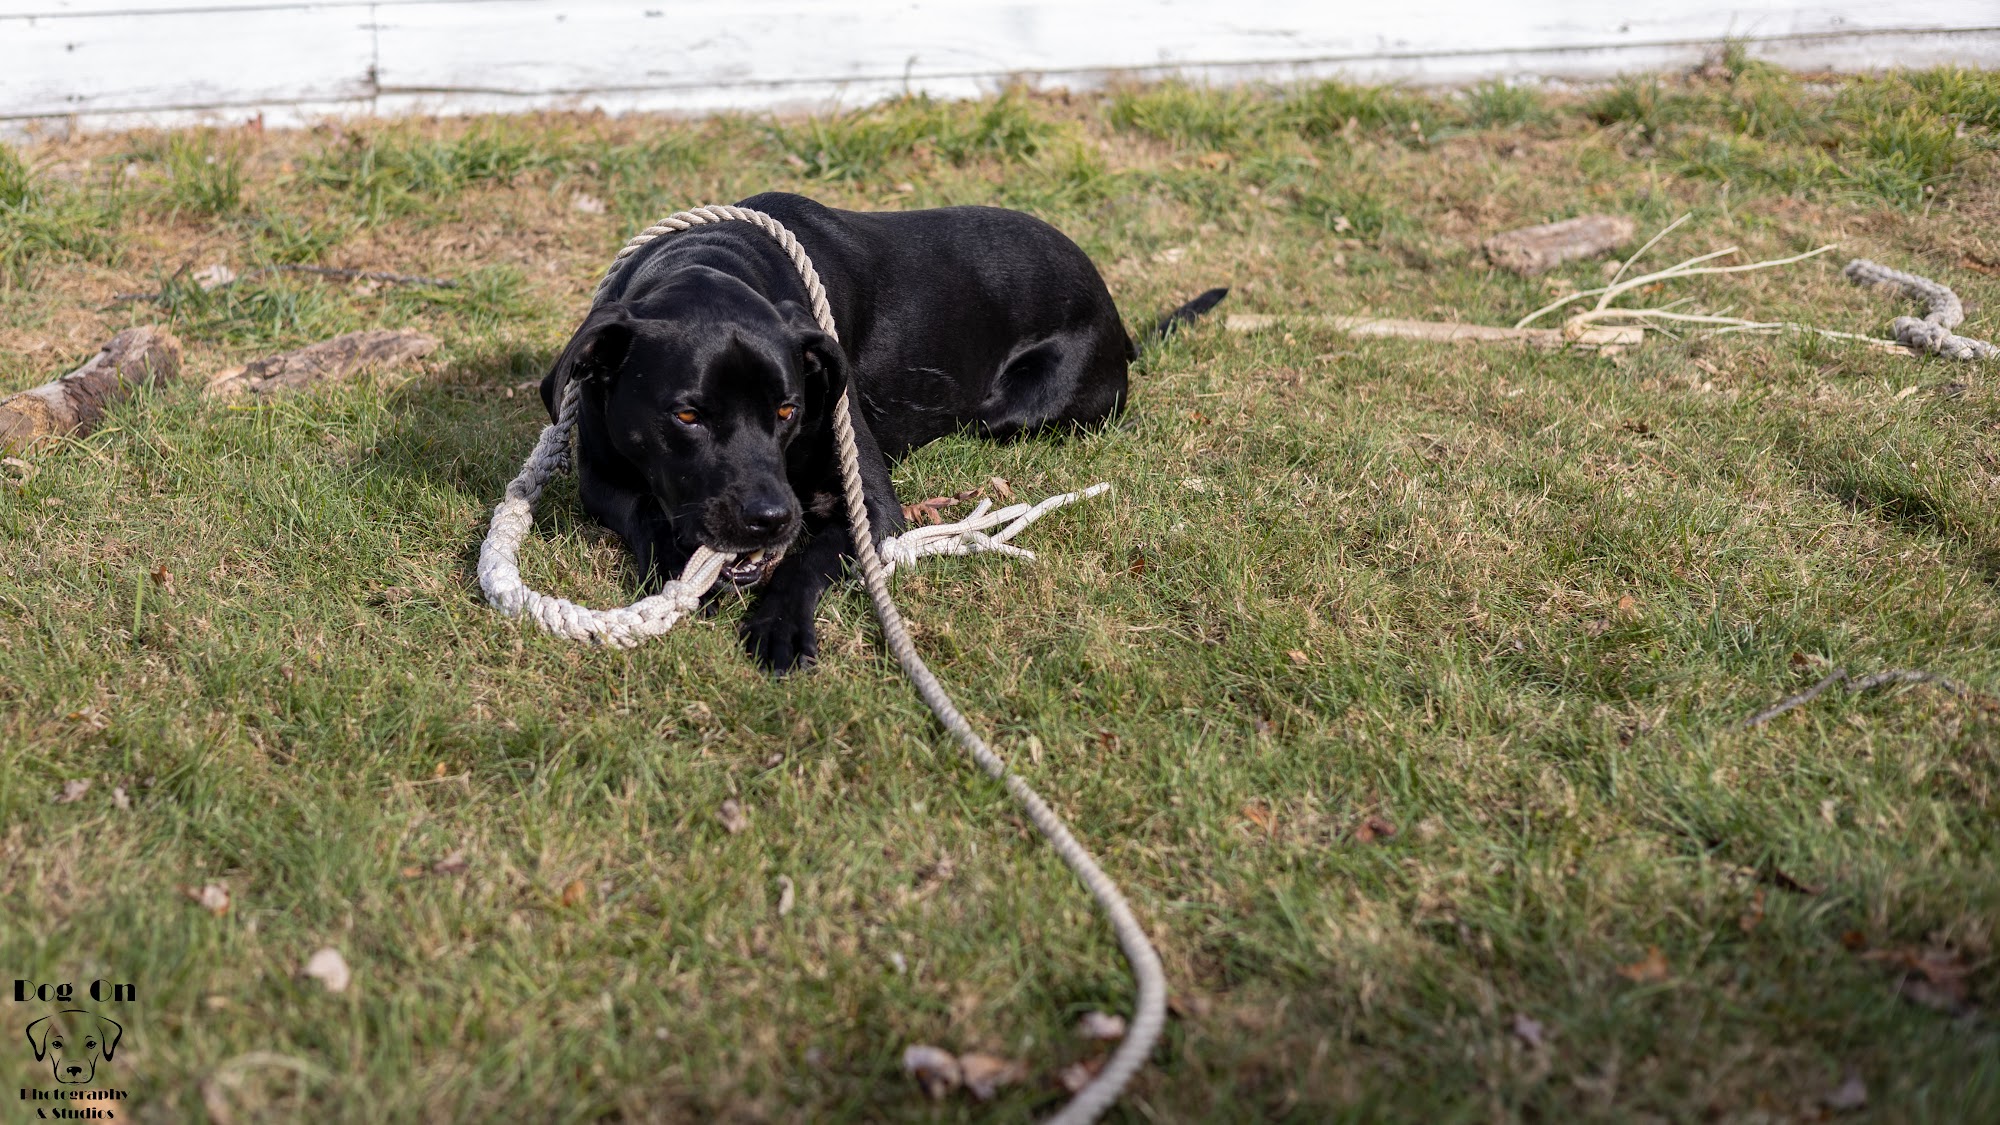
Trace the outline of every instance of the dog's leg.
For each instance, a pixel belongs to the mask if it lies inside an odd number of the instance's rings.
[[[814,661],[818,655],[815,621],[817,605],[855,551],[843,501],[825,521],[809,520],[810,539],[782,561],[738,628],[747,650],[767,669],[781,674]],[[864,418],[857,412],[853,418],[871,534],[877,544],[903,529],[902,515],[885,460]],[[840,481],[836,452],[821,478]]]
[[[1087,339],[1065,334],[1039,342],[1012,357],[996,378],[986,402],[981,405],[978,419],[981,431],[992,439],[1004,442],[1049,428],[1067,426],[1091,427],[1104,421],[1122,405],[1127,390],[1127,341],[1120,326],[1112,325]]]

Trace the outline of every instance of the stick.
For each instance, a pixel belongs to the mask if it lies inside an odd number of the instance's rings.
[[[394,284],[405,284],[449,288],[456,288],[460,283],[456,280],[390,272],[291,264],[281,264],[253,270],[212,287],[220,289],[280,272],[304,273],[344,280],[368,280]],[[113,295],[112,304],[161,300],[166,294],[162,291],[149,293],[122,293]]]
[[[1629,217],[1601,215],[1583,216],[1559,222],[1505,232],[1487,239],[1483,246],[1486,255],[1495,265],[1523,276],[1534,276],[1545,272],[1566,261],[1598,256],[1630,240],[1636,230],[1636,224]]]
[[[1956,695],[1968,693],[1964,686],[1942,675],[1921,670],[1892,669],[1851,680],[1844,668],[1836,668],[1832,673],[1811,687],[1785,699],[1745,720],[1738,729],[1752,729],[1817,698],[1837,684],[1843,686],[1847,694],[1856,694],[1894,683],[1933,683]]]
[[[413,330],[370,330],[344,335],[294,351],[253,361],[248,364],[219,372],[210,379],[204,393],[217,397],[228,397],[244,393],[267,394],[277,391],[299,389],[309,384],[342,380],[368,367],[385,368],[429,354],[439,344],[435,337]]]
[[[1643,343],[1643,327],[1586,328],[1574,333],[1566,329],[1529,329],[1449,322],[1434,322],[1388,318],[1310,315],[1281,317],[1269,314],[1232,314],[1225,318],[1225,329],[1236,332],[1256,332],[1287,323],[1333,328],[1351,336],[1419,339],[1459,343],[1513,342],[1553,351],[1569,345],[1585,349],[1613,346],[1628,346]]]
[[[180,372],[182,345],[170,332],[158,327],[138,327],[117,334],[85,364],[61,378],[0,400],[0,448],[10,452],[21,450],[41,440],[67,434],[85,434],[95,428],[107,406],[128,396],[140,384],[157,386],[175,380]]]
[[[1754,271],[1790,264],[1822,254],[1836,248],[1832,243],[1820,248],[1787,258],[1727,267],[1694,268],[1701,263],[1738,252],[1738,248],[1733,246],[1689,259],[1666,269],[1597,289],[1570,294],[1528,315],[1516,323],[1515,327],[1523,328],[1542,316],[1575,301],[1593,296],[1601,298],[1593,311],[1605,309],[1618,294],[1655,282],[1693,276]]]

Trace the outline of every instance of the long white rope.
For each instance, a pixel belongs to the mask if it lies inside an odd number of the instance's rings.
[[[1096,1076],[1049,1120],[1050,1125],[1086,1125],[1114,1103],[1153,1049],[1165,1024],[1167,990],[1161,961],[1121,892],[1056,812],[978,736],[918,653],[887,586],[894,568],[930,554],[964,554],[990,550],[1026,555],[1006,541],[1048,511],[1109,489],[1107,484],[989,512],[986,502],[956,525],[914,529],[877,546],[871,532],[848,393],[843,387],[832,417],[850,527],[862,576],[890,649],[926,704],[985,773],[1002,783],[1105,913],[1135,979],[1135,1010],[1126,1036]],[[568,467],[578,392],[573,381],[565,392],[555,422],[544,429],[535,448],[496,509],[478,564],[479,578],[490,602],[507,614],[526,614],[551,632],[625,647],[668,629],[694,609],[730,558],[698,547],[680,577],[665,584],[661,592],[622,610],[596,611],[532,591],[520,579],[516,553],[532,519],[532,506],[551,477]],[[624,260],[656,237],[710,223],[742,221],[758,227],[784,247],[804,283],[815,321],[836,345],[839,337],[821,281],[807,254],[789,230],[768,214],[735,206],[711,206],[675,213],[634,236],[617,254],[596,292],[601,296]],[[988,537],[983,529],[1003,524],[1005,529]]]

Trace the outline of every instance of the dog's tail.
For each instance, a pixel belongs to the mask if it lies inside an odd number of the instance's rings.
[[[1231,292],[1226,286],[1208,290],[1162,317],[1153,328],[1152,339],[1164,339],[1181,326],[1189,324],[1218,305]]]

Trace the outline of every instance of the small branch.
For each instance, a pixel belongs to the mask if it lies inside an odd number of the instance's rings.
[[[179,378],[183,345],[170,332],[158,327],[138,327],[119,333],[78,369],[55,380],[0,400],[0,451],[14,452],[44,438],[91,432],[99,422],[107,406],[130,395],[140,385],[159,386]]]
[[[1524,317],[1514,327],[1524,328],[1540,317],[1575,301],[1594,296],[1601,298],[1593,311],[1605,309],[1618,294],[1656,282],[1694,276],[1747,272],[1791,264],[1828,252],[1837,247],[1831,244],[1791,257],[1727,267],[1693,268],[1704,262],[1738,252],[1738,248],[1733,246],[1689,259],[1666,269],[1598,289],[1588,290],[1569,295]]]
[[[1615,284],[1624,275],[1625,271],[1652,249],[1660,240],[1691,218],[1693,213],[1688,211],[1657,233],[1636,252],[1622,262],[1606,284]]]
[[[1549,350],[1572,346],[1584,349],[1633,346],[1643,342],[1643,330],[1636,327],[1615,327],[1566,329],[1524,329],[1452,322],[1435,322],[1388,318],[1310,315],[1280,317],[1272,314],[1240,313],[1225,317],[1225,329],[1234,332],[1256,332],[1287,323],[1329,327],[1355,337],[1389,337],[1461,343],[1513,342]]]
[[[1964,686],[1944,676],[1926,671],[1909,669],[1892,669],[1851,680],[1844,668],[1836,668],[1832,673],[1806,690],[1789,697],[1743,721],[1738,729],[1752,729],[1817,698],[1836,685],[1842,685],[1847,694],[1855,694],[1895,683],[1933,683],[1956,695],[1964,695],[1968,692]]]
[[[283,272],[308,274],[343,280],[365,280],[386,283],[455,288],[460,284],[457,280],[391,272],[292,264],[280,264],[250,271],[211,287],[209,291],[228,288],[241,283]],[[143,301],[160,301],[165,295],[165,291],[146,293],[123,293],[113,295],[111,303],[115,305]],[[174,276],[185,272],[185,267]]]

